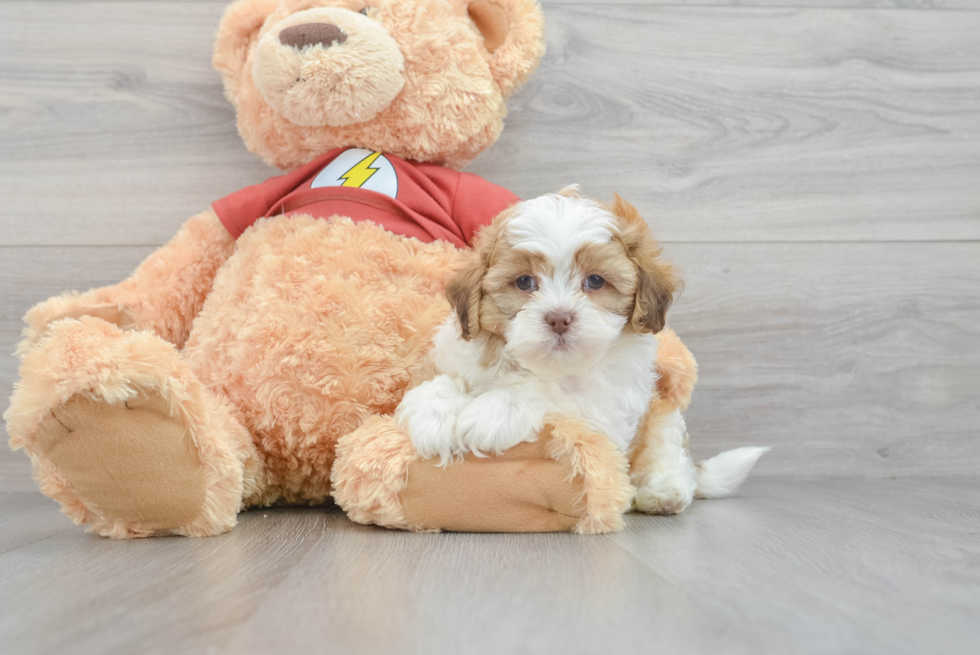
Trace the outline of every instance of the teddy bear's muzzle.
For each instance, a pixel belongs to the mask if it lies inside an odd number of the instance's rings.
[[[340,127],[371,120],[392,103],[404,86],[404,58],[396,42],[380,23],[356,12],[338,8],[316,8],[296,13],[268,29],[259,42],[254,54],[253,79],[256,87],[271,108],[291,123],[307,127]]]

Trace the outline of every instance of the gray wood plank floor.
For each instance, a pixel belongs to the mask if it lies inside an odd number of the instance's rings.
[[[682,517],[630,517],[626,531],[613,536],[584,538],[570,535],[415,535],[356,526],[334,511],[299,509],[245,513],[234,532],[213,539],[161,539],[126,542],[102,540],[65,525],[50,502],[30,493],[0,494],[2,513],[0,627],[6,652],[26,654],[220,652],[247,653],[784,653],[975,653],[980,634],[977,618],[980,496],[977,477],[833,481],[750,480],[736,499],[699,501]]]
[[[98,539],[73,526],[34,487],[26,457],[0,450],[0,651],[14,653],[237,652],[363,652],[966,653],[980,650],[980,347],[980,2],[961,0],[547,0],[549,54],[531,82],[512,102],[505,135],[469,169],[529,197],[575,181],[596,196],[620,193],[640,207],[688,281],[670,321],[699,358],[701,378],[688,419],[696,456],[743,444],[775,445],[736,499],[698,503],[681,518],[631,517],[623,534],[587,539],[564,535],[409,535],[354,526],[339,513],[304,509],[248,513],[232,534],[208,540],[169,539],[120,543]],[[14,349],[27,307],[55,293],[117,282],[188,218],[216,198],[276,173],[243,149],[210,59],[212,38],[225,1],[126,0],[89,2],[0,0],[0,397],[8,397],[16,377]]]

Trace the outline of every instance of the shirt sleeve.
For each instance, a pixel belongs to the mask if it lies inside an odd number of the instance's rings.
[[[249,227],[259,219],[265,216],[277,205],[279,201],[302,184],[314,172],[326,165],[335,155],[335,151],[285,175],[272,177],[261,183],[249,186],[212,203],[212,207],[226,229],[236,239]]]
[[[472,245],[473,239],[482,227],[486,226],[500,213],[521,200],[515,194],[474,174],[462,172],[459,178],[453,204],[453,219],[460,228],[468,245]]]

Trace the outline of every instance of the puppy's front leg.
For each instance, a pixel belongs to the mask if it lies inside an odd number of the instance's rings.
[[[535,440],[544,423],[544,416],[551,408],[533,392],[525,393],[509,389],[495,389],[479,395],[461,412],[456,425],[456,440],[461,449],[482,456],[489,453],[498,454],[522,442]]]
[[[408,433],[416,450],[423,459],[440,457],[440,465],[446,465],[461,452],[455,441],[455,428],[458,416],[470,399],[466,394],[463,382],[446,375],[439,375],[407,392],[395,412],[395,418],[400,427]]]
[[[671,401],[659,399],[652,402],[630,451],[631,481],[637,489],[635,500],[637,510],[652,514],[676,514],[685,510],[692,502],[697,486],[696,469],[688,450],[688,434],[681,410]]]

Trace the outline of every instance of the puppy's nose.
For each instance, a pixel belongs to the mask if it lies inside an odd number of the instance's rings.
[[[545,317],[545,320],[550,326],[553,332],[559,335],[565,334],[568,330],[574,319],[574,313],[566,311],[549,312]]]
[[[289,27],[282,30],[279,35],[280,43],[285,46],[290,46],[300,49],[310,46],[319,45],[326,47],[336,44],[342,44],[347,40],[347,36],[338,26],[327,23],[307,23]]]

